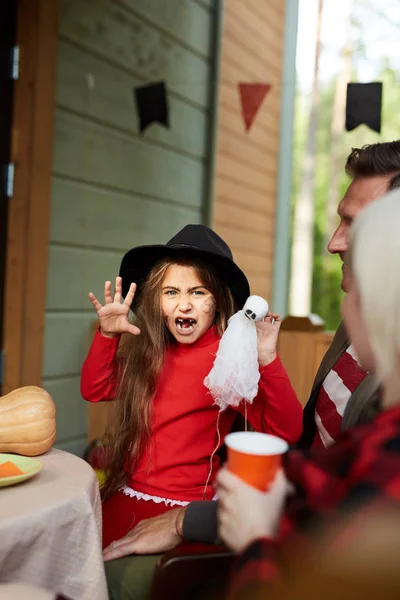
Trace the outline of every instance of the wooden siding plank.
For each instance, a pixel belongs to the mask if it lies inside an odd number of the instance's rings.
[[[248,146],[253,148],[258,151],[265,154],[265,158],[270,157],[276,157],[276,153],[278,149],[278,139],[276,135],[273,135],[271,131],[260,126],[256,118],[250,131],[246,132],[241,114],[236,109],[235,113],[231,108],[221,105],[219,112],[219,129],[221,133],[218,139],[218,143],[221,144],[225,134],[227,133],[239,140],[245,140]]]
[[[88,405],[82,398],[80,394],[80,376],[68,377],[70,378],[50,380],[46,379],[42,380],[42,385],[52,397],[56,406],[56,416],[57,432],[56,445],[69,439],[87,435],[88,423]]]
[[[221,124],[226,123],[227,128],[238,133],[242,130],[241,136],[245,136],[250,140],[254,139],[259,146],[266,138],[269,139],[269,144],[264,147],[271,152],[277,151],[279,147],[279,118],[277,127],[276,123],[276,119],[268,114],[268,106],[261,107],[253,122],[250,131],[246,131],[241,112],[238,102],[232,94],[228,103],[225,98],[225,91],[221,95],[220,106]]]
[[[167,2],[158,0],[118,0],[119,3],[134,13],[145,19],[153,26],[180,41],[187,46],[208,59],[211,44],[212,26],[212,15],[195,2],[178,0],[168,0]]]
[[[144,83],[143,79],[129,74],[125,71],[109,64],[77,47],[62,40],[59,45],[58,62],[57,105],[69,109],[87,118],[96,120],[131,134],[138,135],[138,117],[133,96],[133,88]],[[149,127],[145,134],[145,138],[182,151],[203,159],[206,154],[206,138],[207,112],[173,96],[170,96],[169,101],[171,128],[167,129],[158,125]]]
[[[58,109],[55,128],[54,173],[118,190],[138,193],[173,201],[200,208],[203,200],[203,165],[197,160],[145,142],[139,139],[130,138],[99,125],[67,113]]]
[[[266,1],[254,0],[246,0],[247,7],[261,23],[270,23],[283,37],[284,31],[285,0],[270,0]],[[238,12],[240,12],[240,7],[238,7]]]
[[[242,193],[242,195],[238,189],[237,196],[228,195],[228,190],[238,185],[236,183],[225,179],[219,187],[226,195],[217,194],[217,201],[226,205],[225,209],[227,212],[231,208],[237,208],[242,210],[246,210],[253,215],[253,220],[263,217],[271,218],[274,213],[275,202],[273,196],[270,195],[260,196],[252,190],[246,190],[246,194]],[[245,191],[245,185],[240,188]]]
[[[272,297],[270,281],[272,277],[272,273],[266,271],[264,277],[250,276],[249,281],[252,294],[259,295],[264,298],[265,298],[269,303]],[[271,309],[273,312],[273,308],[271,305]]]
[[[272,296],[271,293],[271,284],[270,284],[272,273],[268,269],[266,260],[266,266],[264,270],[262,275],[256,274],[252,274],[244,265],[244,272],[246,272],[247,276],[250,286],[251,294],[259,295],[266,299],[269,302]],[[271,307],[272,311],[273,309],[272,305]]]
[[[280,16],[281,20],[285,20],[284,19],[286,8],[286,0],[270,0],[269,4],[270,4],[271,8],[272,6],[279,17]]]
[[[266,44],[277,53],[278,57],[282,54],[284,37],[278,25],[278,29],[275,22],[267,20],[261,20],[252,10],[248,3],[244,2],[235,5],[229,2],[225,5],[224,20],[225,27],[231,31],[237,38],[237,34],[242,33],[237,39],[242,39],[242,35],[246,36],[246,42],[242,41],[243,43]],[[253,47],[249,45],[249,49]]]
[[[87,313],[46,313],[46,332],[44,348],[44,358],[43,379],[60,376],[70,376],[79,374],[91,342],[92,336],[92,332],[91,328],[95,318],[91,311]]]
[[[124,68],[148,81],[167,80],[169,89],[179,95],[203,107],[208,107],[210,66],[206,61],[180,46],[165,35],[152,28],[117,4],[108,0],[61,0],[60,11],[60,33],[62,37],[75,42],[79,45]]]
[[[183,225],[201,222],[201,213],[195,208],[188,208],[155,201],[135,195],[122,194],[87,185],[77,182],[63,180],[53,177],[53,196],[50,241],[77,245],[83,247],[87,246],[126,250],[136,245],[141,245],[167,242]]]
[[[236,39],[235,36],[228,31],[225,36],[224,49],[224,59],[235,65],[240,71],[256,80],[267,81],[276,85],[280,85],[280,80],[282,57],[278,55],[268,47],[258,50],[259,54],[254,53],[242,45],[241,38]],[[246,39],[245,34],[242,38]]]
[[[262,173],[253,169],[242,162],[241,161],[220,153],[218,156],[217,165],[217,173],[230,178],[234,181],[243,184],[261,194],[268,193],[275,193],[276,189],[276,179],[275,174],[268,173],[268,171]]]
[[[266,171],[275,175],[277,170],[278,162],[278,157],[276,153],[267,152],[250,144],[245,137],[239,138],[233,135],[229,131],[224,131],[224,135],[220,137],[218,145],[220,153],[237,159],[262,172]]]
[[[86,249],[50,246],[49,253],[48,283],[47,290],[47,300],[46,304],[47,310],[63,310],[78,309],[92,311],[92,318],[97,319],[96,314],[88,297],[90,290],[103,302],[104,292],[104,281],[109,280],[114,281],[118,273],[122,257],[122,253]]]
[[[214,216],[215,223],[233,227],[231,228],[240,227],[244,230],[268,236],[273,234],[275,225],[275,216],[273,212],[267,215],[252,211],[247,205],[242,207],[233,205],[229,199],[219,197],[215,207]]]
[[[234,232],[225,235],[225,239],[232,250],[234,258],[238,265],[245,273],[248,276],[256,275],[258,277],[262,277],[268,271],[271,260],[271,255],[266,254],[262,256],[256,255],[248,251],[242,250],[237,248],[237,238]],[[224,228],[216,228],[216,231],[223,237]]]
[[[235,205],[244,207],[248,206],[264,214],[270,215],[275,206],[275,191],[271,193],[263,193],[248,187],[244,181],[239,182],[230,177],[226,177],[219,173],[216,183],[216,196],[217,198],[221,196],[226,200],[230,200]]]
[[[229,238],[234,244],[235,252],[239,251],[249,253],[253,256],[263,257],[270,255],[273,246],[271,242],[273,235],[269,236],[263,233],[259,232],[244,230],[238,226],[234,226],[216,221],[215,226],[221,234],[223,238],[227,240]]]

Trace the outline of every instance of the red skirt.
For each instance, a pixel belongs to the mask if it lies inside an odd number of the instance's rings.
[[[137,499],[137,498],[128,496],[121,491],[114,493],[102,506],[103,526],[103,549],[114,541],[122,538],[142,520],[160,515],[176,507],[167,505],[164,502],[156,503],[150,500]]]

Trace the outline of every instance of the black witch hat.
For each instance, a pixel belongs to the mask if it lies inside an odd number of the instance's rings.
[[[235,263],[230,248],[214,231],[203,225],[187,225],[164,245],[149,245],[136,247],[127,252],[123,258],[119,273],[122,278],[122,288],[123,296],[127,295],[131,283],[135,282],[138,286],[133,307],[140,293],[141,286],[154,266],[162,259],[184,256],[201,258],[205,262],[213,266],[221,280],[225,281],[230,289],[237,305],[238,309],[242,308],[250,293],[249,283],[244,273]]]

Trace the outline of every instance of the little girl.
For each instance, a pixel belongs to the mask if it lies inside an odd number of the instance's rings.
[[[234,262],[229,247],[211,230],[201,225],[188,225],[164,246],[145,246],[132,248],[123,259],[113,298],[110,281],[105,283],[105,303],[103,307],[93,294],[88,294],[99,316],[99,327],[82,369],[81,394],[90,402],[117,400],[117,420],[107,442],[106,467],[107,478],[103,490],[103,547],[123,537],[141,520],[155,516],[175,506],[185,506],[189,501],[213,498],[213,481],[219,466],[219,457],[215,452],[231,429],[237,413],[231,407],[220,413],[217,427],[218,409],[203,382],[213,365],[221,337],[231,316],[242,307],[250,293],[247,278]],[[247,419],[256,430],[278,435],[293,444],[301,434],[302,410],[276,351],[276,346],[280,323],[276,315],[271,315],[257,325],[260,377],[258,395],[247,409]],[[122,333],[129,335],[129,342],[116,357]],[[135,326],[127,320],[131,307],[136,317]],[[237,410],[244,415],[244,408],[240,405]]]

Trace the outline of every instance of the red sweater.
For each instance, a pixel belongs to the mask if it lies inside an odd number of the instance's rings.
[[[217,443],[217,431],[216,426],[218,409],[203,382],[212,367],[220,340],[216,329],[212,328],[199,340],[192,345],[171,344],[167,349],[164,368],[153,402],[153,418],[150,444],[141,457],[135,471],[128,476],[127,485],[137,491],[174,500],[189,501],[202,499],[210,465],[210,457]],[[247,410],[248,420],[256,430],[277,435],[292,443],[296,442],[301,433],[302,421],[302,410],[281,361],[278,356],[272,363],[260,369],[259,393]],[[114,398],[116,390],[116,360],[119,338],[108,338],[97,332],[82,369],[81,386],[82,397],[91,402],[109,401]],[[231,429],[237,411],[230,408],[220,414],[219,427],[222,442]],[[207,499],[213,498],[213,491],[211,485],[219,465],[219,456],[213,455],[213,472],[207,492]],[[244,406],[240,405],[237,410],[244,415]]]

